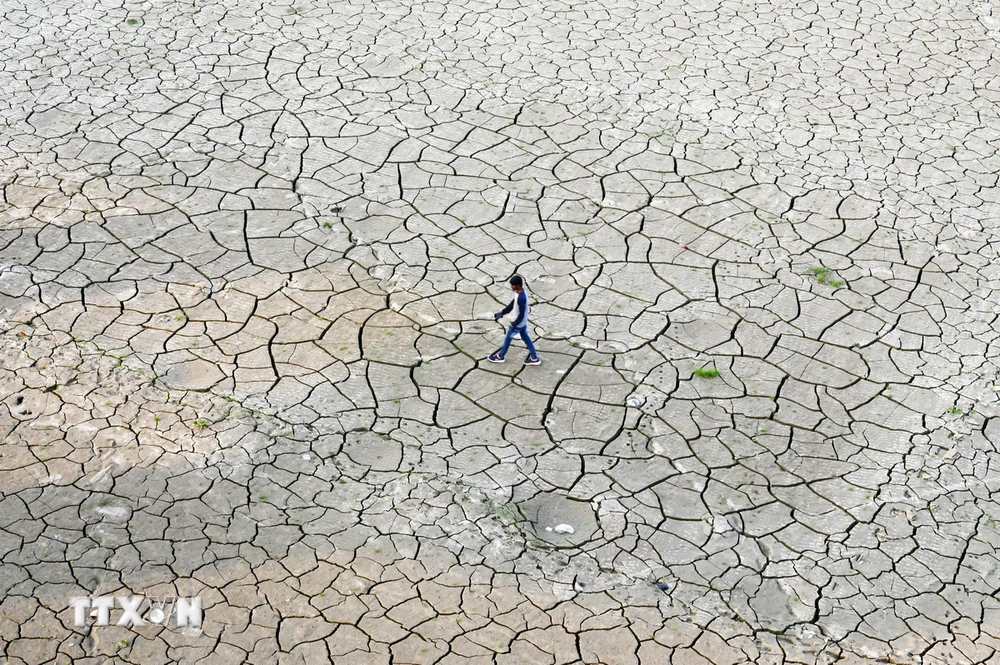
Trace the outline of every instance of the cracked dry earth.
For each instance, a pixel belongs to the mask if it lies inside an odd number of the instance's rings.
[[[0,338],[0,653],[7,663],[555,664],[1000,663],[998,332],[998,7],[960,2],[735,2],[387,0],[209,3],[10,0],[0,20],[0,178],[0,309],[5,320]],[[202,598],[203,628],[74,626],[71,596],[175,594]],[[527,277],[542,367],[484,362],[504,331],[483,316],[510,299],[505,280],[515,270]]]

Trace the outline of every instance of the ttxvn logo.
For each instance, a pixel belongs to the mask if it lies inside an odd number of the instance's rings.
[[[125,626],[167,625],[172,614],[175,618],[176,627],[200,627],[203,617],[200,597],[186,597],[102,596],[100,597],[76,597],[71,599],[70,606],[74,611],[74,622],[77,627],[87,626],[88,616],[96,618],[96,625],[101,626],[111,625],[112,612],[116,607],[122,611],[114,625]]]

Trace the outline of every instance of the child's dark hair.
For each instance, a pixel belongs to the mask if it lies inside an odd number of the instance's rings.
[[[515,274],[510,278],[509,283],[514,286],[521,288],[523,287],[523,278],[519,275]]]

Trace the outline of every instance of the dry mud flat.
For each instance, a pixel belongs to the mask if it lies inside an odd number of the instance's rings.
[[[114,3],[7,2],[0,20],[0,317],[0,654],[7,663],[276,663],[398,664],[997,663],[1000,643],[997,366],[999,9],[988,2],[480,2]],[[73,625],[72,596],[199,596],[202,628]],[[503,329],[478,315],[500,309],[513,270],[527,277],[542,367],[485,363]]]

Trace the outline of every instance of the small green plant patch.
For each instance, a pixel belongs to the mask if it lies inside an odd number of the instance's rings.
[[[694,372],[694,376],[701,378],[715,378],[719,376],[719,372],[715,367],[705,367],[698,368]]]
[[[825,266],[819,265],[821,266],[815,266],[810,269],[811,274],[815,277],[818,283],[828,285],[837,288],[841,287],[843,284],[842,280],[831,279],[832,275],[831,270]]]

